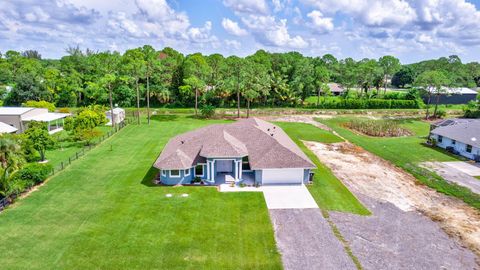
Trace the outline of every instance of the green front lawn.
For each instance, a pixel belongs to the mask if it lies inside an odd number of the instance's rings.
[[[67,142],[59,142],[56,144],[54,149],[49,149],[46,153],[46,157],[50,164],[57,170],[61,166],[61,162],[64,162],[64,164],[68,164],[69,157],[70,158],[76,157],[74,153],[79,152],[84,148],[84,142],[65,141]],[[103,126],[96,128],[101,131],[103,135],[109,132],[112,128],[108,126]]]
[[[151,125],[130,125],[60,173],[26,198],[20,200],[0,214],[0,266],[5,269],[282,269],[281,260],[275,244],[272,228],[262,193],[219,193],[215,188],[203,187],[167,187],[153,186],[150,182],[156,172],[151,166],[164,145],[172,136],[201,126],[220,121],[203,121],[187,117],[167,116],[157,116]],[[167,193],[173,194],[173,198],[166,198]],[[184,193],[189,194],[186,198],[179,196]]]
[[[417,120],[404,120],[401,125],[406,128],[411,130],[414,134],[413,136],[390,138],[386,138],[370,137],[353,132],[342,125],[343,123],[356,118],[348,117],[339,117],[326,120],[321,118],[316,120],[328,125],[344,138],[368,151],[389,161],[405,170],[413,175],[422,183],[440,192],[459,198],[474,207],[480,209],[480,195],[474,193],[464,187],[449,183],[437,175],[419,167],[418,163],[429,161],[455,161],[462,158],[450,154],[440,148],[425,146],[425,142],[429,132],[429,124],[425,122]]]
[[[327,131],[321,129],[309,124],[300,123],[276,122],[297,144],[314,163],[318,167],[314,171],[314,185],[307,186],[310,192],[318,204],[320,208],[331,211],[336,211],[349,212],[363,215],[367,215],[371,213],[361,203],[333,174],[330,169],[321,163],[316,156],[304,145],[302,141],[311,141],[325,143],[330,143],[341,142],[342,139]]]

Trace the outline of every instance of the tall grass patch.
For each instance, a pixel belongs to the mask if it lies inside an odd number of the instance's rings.
[[[344,126],[348,128],[369,136],[380,137],[393,137],[408,136],[413,135],[411,131],[407,129],[402,127],[398,121],[394,120],[375,120],[359,119],[355,119],[344,123]]]

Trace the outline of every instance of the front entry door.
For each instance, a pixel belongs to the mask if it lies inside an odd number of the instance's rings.
[[[233,172],[233,161],[231,160],[216,160],[217,173],[229,173]]]

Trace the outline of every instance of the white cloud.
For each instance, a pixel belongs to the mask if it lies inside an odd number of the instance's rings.
[[[239,50],[241,47],[241,43],[239,41],[235,40],[228,40],[228,39],[224,41],[227,46],[231,48]]]
[[[268,11],[268,6],[265,0],[224,0],[223,3],[226,6],[230,8],[236,12],[245,13],[257,14],[258,13],[263,14],[267,14],[269,10]]]
[[[274,12],[278,12],[284,9],[286,4],[286,1],[285,0],[281,1],[283,0],[272,0],[272,3],[274,8]]]
[[[282,47],[289,48],[296,48],[296,49],[308,47],[308,43],[299,35],[293,36],[290,35],[287,28],[287,19],[282,19],[277,22],[274,16],[269,16],[253,15],[249,15],[242,18],[242,22],[253,32],[257,40],[262,43],[268,46]]]
[[[431,36],[424,33],[422,33],[418,35],[417,39],[420,43],[424,43],[429,44],[433,43],[434,40],[433,39]]]
[[[227,18],[223,18],[222,23],[223,28],[229,33],[236,36],[243,36],[248,34],[248,32],[240,27],[237,22],[235,22]]]
[[[327,33],[333,30],[334,28],[333,19],[324,17],[322,13],[321,12],[317,10],[313,10],[313,11],[307,14],[307,18],[308,16],[311,20],[311,22],[310,26],[318,33]]]
[[[409,4],[409,3],[403,0],[383,0],[379,1],[375,0],[326,0],[322,1],[310,0],[303,0],[303,2],[316,8],[325,14],[333,14],[340,12],[354,16],[355,19],[366,25],[375,26],[385,26],[392,25],[401,26],[415,18],[415,13],[413,9]]]

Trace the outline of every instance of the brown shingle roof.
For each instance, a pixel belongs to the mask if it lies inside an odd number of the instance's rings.
[[[251,169],[278,168],[314,168],[315,166],[303,152],[288,136],[281,128],[265,121],[254,118],[245,119],[229,124],[220,124],[212,125],[179,135],[173,138],[169,141],[153,166],[157,168],[168,169],[185,169],[193,166],[205,158],[220,157],[241,157],[248,156]]]

